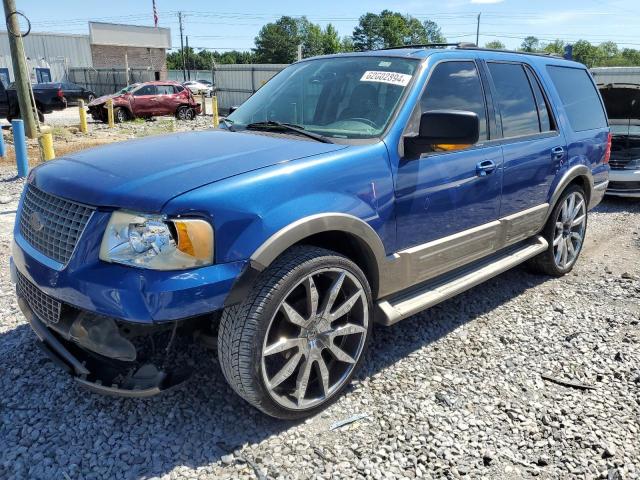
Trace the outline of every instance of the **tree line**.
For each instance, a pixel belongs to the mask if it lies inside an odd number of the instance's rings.
[[[234,50],[223,52],[207,50],[196,51],[191,47],[184,49],[184,58],[187,68],[210,70],[214,61],[218,64],[280,63],[285,64],[294,62],[297,58],[298,46],[301,45],[303,58],[319,55],[370,50],[414,44],[446,43],[446,39],[437,23],[431,20],[421,21],[413,16],[387,10],[378,13],[367,13],[361,16],[351,35],[340,37],[337,30],[331,23],[323,28],[304,17],[283,16],[277,20],[263,26],[254,40],[255,46],[251,51]],[[640,50],[619,47],[611,41],[594,45],[584,39],[572,43],[573,58],[589,67],[600,66],[623,66],[640,65]],[[520,51],[563,55],[566,43],[560,39],[546,43],[533,36],[525,37],[520,47]],[[167,65],[169,69],[182,69],[182,54],[178,51],[167,54]],[[505,49],[505,44],[496,40],[486,43],[485,48]]]

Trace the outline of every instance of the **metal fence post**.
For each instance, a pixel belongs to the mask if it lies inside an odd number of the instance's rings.
[[[219,120],[218,103],[217,95],[212,96],[212,104],[213,124],[214,128],[218,128],[219,124]]]
[[[26,177],[29,169],[24,124],[23,120],[19,119],[16,119],[11,121],[13,134],[17,168],[19,177]]]
[[[47,161],[55,159],[55,154],[53,146],[53,139],[52,134],[49,127],[43,127],[39,138],[39,142],[41,150],[41,154],[42,160]]]
[[[4,158],[6,154],[6,146],[4,141],[4,137],[1,130],[0,131],[0,157]]]
[[[109,128],[113,128],[115,125],[114,118],[113,99],[109,98],[106,103],[107,107],[108,123]]]
[[[82,133],[87,134],[88,132],[87,118],[85,109],[84,100],[79,100],[79,107],[80,129]]]

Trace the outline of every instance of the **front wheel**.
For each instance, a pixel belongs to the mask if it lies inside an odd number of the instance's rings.
[[[119,123],[123,123],[129,120],[129,115],[126,109],[121,107],[117,107],[114,112],[115,122]]]
[[[587,200],[583,189],[574,184],[565,191],[555,206],[543,230],[542,234],[549,244],[549,248],[531,260],[530,265],[535,271],[554,276],[561,276],[569,272],[573,269],[582,249],[585,237],[587,225]]]
[[[193,109],[189,107],[185,106],[182,106],[177,109],[176,114],[177,119],[182,120],[191,120],[195,117],[195,113]]]
[[[314,247],[295,247],[284,254],[262,273],[254,288],[242,304],[227,308],[222,315],[218,338],[218,356],[225,377],[233,389],[249,403],[271,416],[283,419],[295,419],[312,415],[336,399],[339,393],[348,383],[362,360],[372,330],[372,297],[369,285],[362,271],[350,260],[332,251]]]

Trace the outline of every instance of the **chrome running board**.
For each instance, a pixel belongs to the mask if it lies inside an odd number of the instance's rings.
[[[423,310],[433,306],[504,272],[548,249],[548,243],[541,235],[500,251],[482,260],[392,296],[377,301],[378,310],[375,321],[384,325],[392,325]]]

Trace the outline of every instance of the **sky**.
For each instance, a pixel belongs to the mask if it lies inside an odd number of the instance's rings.
[[[171,28],[173,48],[180,46],[177,11],[184,12],[184,33],[189,36],[190,47],[247,50],[253,47],[253,41],[261,26],[284,15],[299,16],[305,15],[310,20],[323,26],[331,22],[342,35],[351,35],[359,17],[366,12],[380,13],[384,8],[415,16],[421,20],[431,19],[440,25],[449,42],[475,42],[477,14],[481,13],[480,26],[480,46],[492,40],[500,40],[509,48],[517,48],[525,36],[534,35],[544,42],[560,38],[569,42],[584,39],[596,44],[610,40],[621,46],[640,49],[640,2],[636,0],[497,0],[382,1],[326,0],[310,2],[266,0],[245,0],[234,2],[219,2],[196,0],[156,0],[160,26]],[[42,0],[16,0],[17,8],[30,19],[33,31],[88,34],[88,20],[141,25],[153,25],[152,0],[116,0],[102,1],[58,0],[53,3]]]

